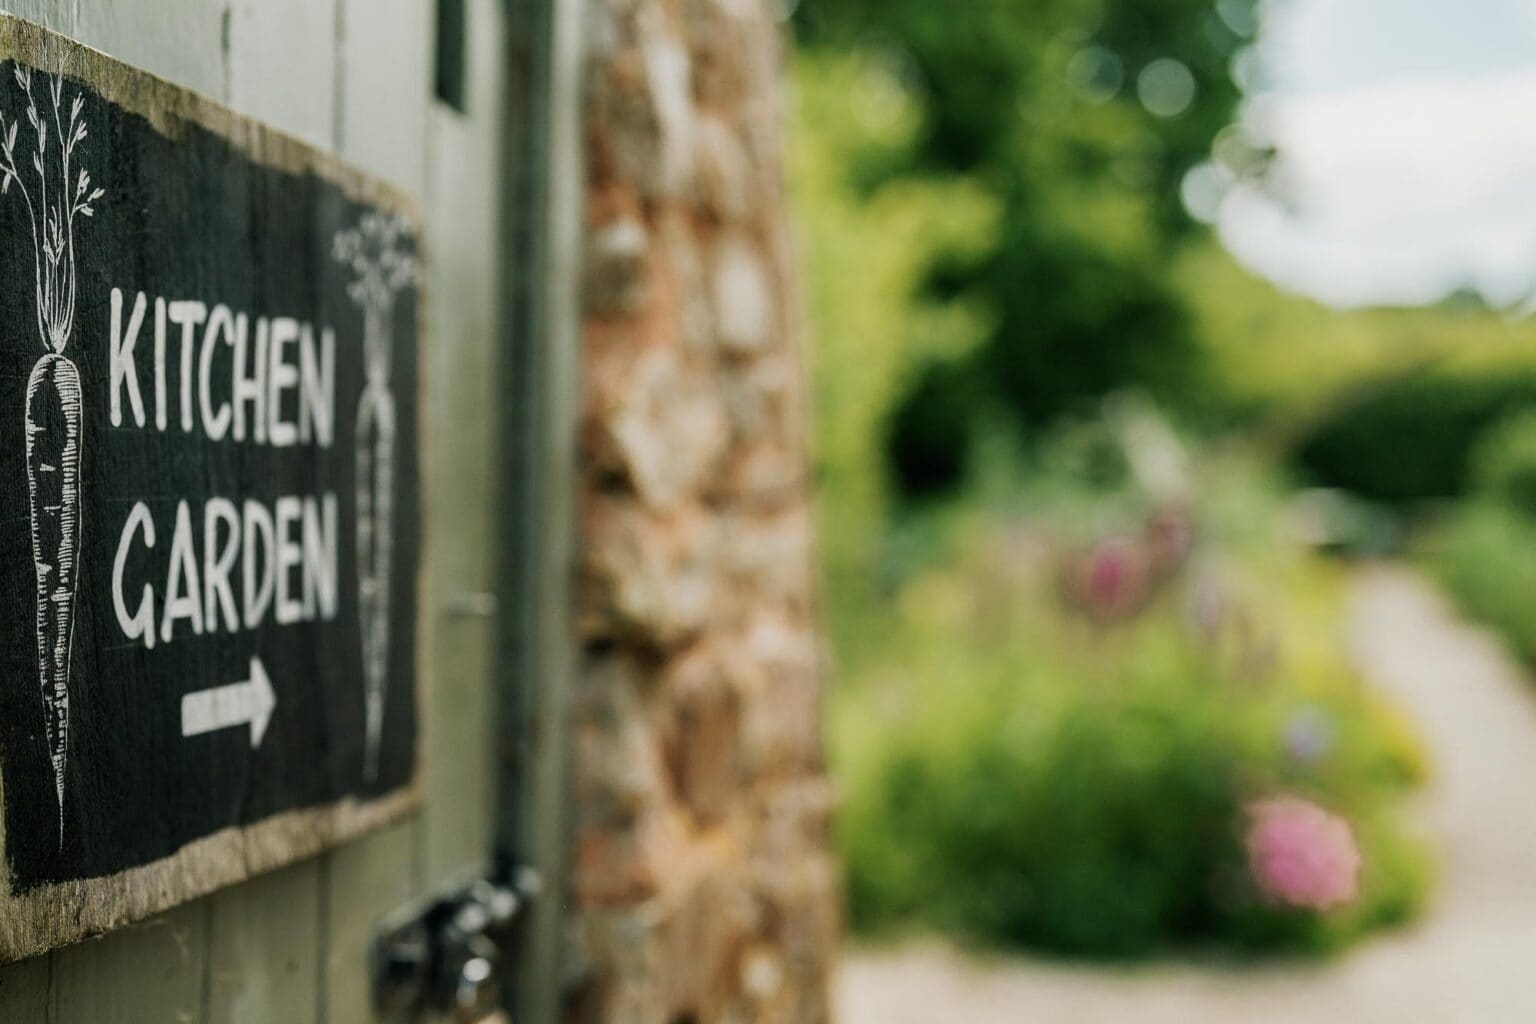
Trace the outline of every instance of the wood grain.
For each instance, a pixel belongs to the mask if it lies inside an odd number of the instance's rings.
[[[100,1024],[104,1022],[200,1020],[201,1014],[207,917],[201,906],[193,905],[176,909],[108,936],[54,952],[52,1024]]]
[[[337,17],[334,0],[230,0],[228,19],[228,73],[230,105],[240,113],[272,125],[315,146],[330,147],[334,142],[337,65]]]
[[[227,100],[228,88],[225,55],[225,6],[218,0],[157,0],[153,3],[105,3],[92,0],[76,0],[76,12],[72,28],[65,27],[77,41],[112,54],[115,59],[145,70],[179,86],[219,101]]]
[[[339,148],[349,161],[391,181],[412,194],[421,195],[426,182],[423,154],[428,100],[431,95],[431,51],[434,34],[431,4],[424,0],[342,0],[341,64],[344,77],[340,95]]]
[[[429,92],[428,65],[411,43],[395,39],[380,47],[372,17],[404,19],[400,33],[416,40],[427,16],[424,4],[416,3],[374,16],[355,4],[340,3],[336,13],[337,76],[332,137],[336,151],[347,159],[395,181],[419,195],[427,176],[423,139]],[[326,938],[321,998],[328,1021],[367,1020],[371,998],[369,954],[373,927],[378,918],[421,892],[424,884],[419,854],[424,835],[419,816],[399,826],[364,838],[328,855],[323,870],[322,911]],[[421,676],[427,680],[432,671],[430,631],[423,634]],[[376,83],[393,79],[390,90],[380,93]],[[431,402],[423,410],[423,422],[430,422]],[[425,509],[428,524],[434,519],[434,508]],[[429,534],[426,559],[431,562],[431,538]]]
[[[420,887],[416,856],[418,822],[410,821],[367,837],[327,854],[324,866],[325,880],[324,897],[325,935],[322,1003],[328,1020],[341,1022],[368,1020],[371,996],[370,947],[377,919],[417,896]]]
[[[319,1019],[319,974],[321,965],[319,899],[319,865],[311,860],[256,879],[213,896],[208,948],[210,966],[208,1024],[267,1024],[279,1021],[294,1024],[308,1024]]]
[[[78,15],[77,0],[5,0],[0,5],[0,12],[7,13],[32,21],[53,31],[74,36]]]
[[[53,955],[49,954],[24,961],[0,969],[0,1021],[32,1022],[48,1020],[50,1011]],[[196,952],[200,956],[201,948],[197,947]]]
[[[431,180],[427,196],[430,249],[436,254],[431,331],[435,359],[428,372],[435,406],[456,411],[430,437],[431,491],[460,512],[440,518],[432,536],[432,604],[438,652],[428,714],[427,759],[437,768],[428,779],[426,870],[433,878],[485,867],[493,839],[495,756],[493,747],[496,706],[490,659],[500,617],[495,588],[495,562],[486,555],[497,549],[500,523],[494,513],[498,418],[503,393],[498,378],[499,215],[504,189],[498,170],[500,131],[503,120],[503,25],[497,0],[474,0],[466,5],[466,109],[462,113],[441,102],[433,105],[430,124]]]

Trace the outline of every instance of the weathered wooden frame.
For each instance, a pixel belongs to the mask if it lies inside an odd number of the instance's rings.
[[[52,885],[13,895],[4,856],[6,837],[3,824],[4,779],[0,777],[0,965],[134,922],[189,900],[329,849],[405,816],[420,806],[424,789],[419,755],[409,785],[372,800],[352,799],[277,815],[247,826],[228,828],[190,843],[165,858],[111,876]],[[351,197],[395,212],[413,224],[420,245],[425,237],[423,216],[412,197],[323,151],[194,93],[25,20],[0,12],[0,58],[17,59],[40,70],[82,82],[114,104],[148,119],[155,128],[173,138],[182,125],[195,125],[229,140],[255,161],[297,173],[309,173],[333,183]],[[422,730],[427,730],[425,688],[432,648],[424,629],[425,614],[418,614],[415,675]],[[426,376],[427,303],[425,294],[418,301],[417,335],[421,423],[431,422]],[[422,561],[414,568],[419,609],[429,608],[427,588],[429,553],[424,546]],[[426,430],[417,439],[420,460],[427,462]]]

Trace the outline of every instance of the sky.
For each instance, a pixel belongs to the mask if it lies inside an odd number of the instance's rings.
[[[1536,294],[1536,0],[1266,0],[1257,44],[1262,78],[1244,107],[1243,121],[1279,146],[1274,193],[1242,185],[1228,193],[1216,217],[1223,242],[1244,264],[1291,289],[1339,306],[1425,304],[1470,287],[1501,308],[1527,305]]]

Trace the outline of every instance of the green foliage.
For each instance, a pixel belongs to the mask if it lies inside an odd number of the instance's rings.
[[[1398,719],[1370,699],[1339,662],[1335,589],[1328,571],[1275,541],[1276,486],[1260,469],[1209,494],[1202,515],[1222,561],[1235,548],[1256,602],[1217,644],[1191,631],[1188,586],[1171,586],[1135,622],[1106,631],[1062,611],[1055,555],[1149,513],[1126,450],[1099,415],[1099,397],[1131,383],[1181,411],[1236,422],[1312,421],[1314,396],[1327,403],[1419,351],[1412,321],[1373,313],[1341,318],[1254,281],[1185,221],[1176,185],[1230,114],[1229,50],[1206,0],[1099,5],[1083,0],[978,0],[963,17],[931,0],[806,0],[801,4],[790,178],[810,289],[823,589],[838,683],[830,699],[832,763],[848,797],[839,821],[854,923],[861,928],[936,926],[959,934],[1088,954],[1129,955],[1169,944],[1211,941],[1244,947],[1329,948],[1412,911],[1427,884],[1421,854],[1400,832],[1391,806],[1420,772],[1417,749]],[[1242,801],[1279,787],[1313,796],[1351,818],[1367,855],[1366,897],[1347,911],[1326,915],[1279,912],[1257,900],[1244,881],[1237,843]],[[1151,60],[1172,54],[1195,70],[1200,99],[1182,118],[1158,120],[1134,100],[1136,74]],[[1338,738],[1322,760],[1301,766],[1281,748],[1285,724],[1306,709],[1326,715]],[[1113,97],[1083,87],[1080,57],[1096,46],[1124,61],[1123,83]],[[1455,331],[1424,331],[1422,349],[1440,358]],[[894,497],[958,494],[962,501],[897,506]],[[1252,639],[1284,637],[1272,666]]]
[[[1160,269],[1105,251],[1100,245],[1069,237],[1016,240],[996,255],[989,287],[1008,297],[1000,303],[997,330],[979,356],[985,379],[993,383],[997,395],[1032,428],[1053,422],[1065,414],[1079,412],[1097,398],[1121,388],[1135,386],[1177,409],[1196,407],[1206,377],[1201,352],[1184,308]]]
[[[980,345],[936,359],[929,371],[909,379],[887,443],[898,485],[924,496],[960,481],[980,423],[1013,421],[1027,439],[1040,427],[1118,388],[1137,386],[1176,408],[1199,406],[1208,389],[1206,369],[1184,299],[1166,278],[1168,259],[1193,230],[1178,197],[1183,174],[1208,156],[1212,138],[1227,124],[1238,95],[1228,65],[1242,38],[1228,26],[1245,14],[1244,3],[1227,3],[1225,22],[1207,0],[1053,0],[1024,6],[1012,0],[973,0],[959,17],[952,8],[926,0],[806,0],[796,17],[802,39],[812,54],[860,52],[891,66],[912,102],[909,145],[846,161],[850,180],[872,189],[891,179],[928,182],[964,181],[985,193],[996,211],[996,229],[956,251],[929,248],[915,285],[927,299],[961,300],[989,314]],[[1173,117],[1157,117],[1138,98],[1139,77],[1157,61],[1174,61],[1194,82],[1192,102]],[[960,449],[946,457],[937,450],[944,443]],[[1006,409],[1008,417],[990,417],[989,408]]]
[[[809,348],[815,407],[815,456],[821,499],[819,529],[828,618],[838,650],[864,642],[871,632],[860,625],[876,610],[888,512],[886,472],[881,450],[898,393],[928,364],[955,359],[975,346],[986,331],[986,312],[964,299],[937,304],[917,301],[920,280],[942,253],[965,255],[984,245],[993,233],[997,209],[985,191],[965,178],[889,180],[871,189],[862,184],[860,169],[894,160],[911,151],[920,109],[897,65],[858,50],[850,54],[820,53],[797,58],[794,123],[789,152],[796,224],[809,274],[808,298],[816,342]]]
[[[1467,500],[1447,509],[1421,545],[1424,565],[1466,614],[1497,631],[1521,658],[1536,665],[1536,607],[1531,600],[1536,591],[1536,410],[1517,411],[1488,430],[1476,445],[1471,460],[1475,491]]]
[[[1472,476],[1476,489],[1524,515],[1536,517],[1536,410],[1527,410],[1515,414],[1489,430],[1477,443],[1472,455]]]
[[[1536,594],[1536,523],[1524,512],[1484,497],[1469,501],[1451,511],[1425,544],[1424,564],[1465,613],[1496,630],[1521,658],[1536,665],[1536,608],[1531,597]]]
[[[972,361],[937,361],[924,368],[915,378],[893,416],[888,435],[887,450],[897,489],[911,499],[950,494],[965,480],[975,440],[976,410],[985,397],[985,388]]]
[[[1337,311],[1286,293],[1240,269],[1215,243],[1189,247],[1171,272],[1193,313],[1212,388],[1205,426],[1252,431],[1315,482],[1351,490],[1362,496],[1395,503],[1464,494],[1470,483],[1471,450],[1489,427],[1536,397],[1536,353],[1531,327],[1480,308],[1446,306],[1427,309]]]
[[[1188,247],[1168,270],[1192,312],[1196,331],[1211,369],[1212,405],[1222,424],[1257,425],[1289,437],[1349,404],[1353,397],[1417,373],[1485,375],[1527,373],[1536,369],[1536,351],[1530,327],[1481,309],[1458,308],[1337,310],[1286,292],[1244,270],[1214,240]]]
[[[1401,720],[1363,691],[1342,661],[1333,632],[1340,608],[1332,569],[1274,542],[1272,487],[1251,477],[1211,502],[1206,528],[1246,553],[1222,575],[1231,591],[1220,627],[1190,619],[1204,584],[1203,573],[1169,585],[1152,607],[1131,623],[1105,630],[1069,613],[1057,598],[1054,554],[1104,503],[1049,480],[1031,506],[1051,508],[1052,526],[976,514],[952,522],[945,549],[901,586],[882,630],[883,649],[848,666],[832,707],[833,753],[846,795],[839,831],[848,868],[851,920],[865,932],[922,925],[981,940],[1091,956],[1130,957],[1165,947],[1214,943],[1238,948],[1328,950],[1413,913],[1428,877],[1422,853],[1395,822],[1395,804],[1423,773],[1418,748]],[[1367,863],[1360,901],[1325,915],[1277,909],[1257,896],[1244,871],[1240,839],[1245,801],[1275,791],[1301,792],[1351,818]],[[1316,758],[1299,758],[1287,744],[1287,728],[1303,712],[1329,723],[1331,742]]]
[[[899,914],[987,938],[1080,954],[1142,953],[1164,939],[1199,934],[1210,885],[1222,863],[1236,861],[1231,832],[1238,797],[1230,788],[1238,755],[1234,736],[1209,715],[1215,708],[1184,708],[1183,677],[1172,668],[1136,670],[1133,678],[1092,681],[1119,689],[1095,702],[1063,699],[1062,685],[1089,686],[1090,680],[973,679],[926,707],[921,721],[909,718],[887,742],[883,759],[852,792],[845,818],[855,925],[872,926]]]
[[[1471,451],[1488,429],[1515,410],[1536,403],[1536,372],[1454,373],[1426,372],[1390,379],[1342,404],[1315,425],[1296,450],[1296,463],[1319,483],[1345,488],[1370,499],[1398,503],[1465,494],[1470,484]]]
[[[1123,193],[1127,186],[1163,198],[1159,230],[1183,230],[1189,223],[1176,198],[1184,171],[1207,156],[1211,139],[1227,124],[1239,94],[1230,73],[1230,57],[1244,44],[1244,34],[1231,27],[1249,16],[1250,3],[1224,3],[1225,19],[1217,15],[1210,0],[1139,0],[1110,4],[1097,0],[1048,0],[1024,6],[1013,0],[971,0],[961,18],[950,8],[924,0],[803,0],[795,19],[802,42],[815,50],[880,47],[901,55],[926,94],[921,130],[911,163],[913,170],[982,170],[1007,176],[1009,165],[1024,157],[1053,167],[1057,174],[1039,186],[1044,192],[1060,177],[1077,177],[1084,193],[1107,183]],[[1148,112],[1138,100],[1137,79],[1154,60],[1177,59],[1191,74],[1195,87],[1192,103],[1175,118],[1165,119]]]

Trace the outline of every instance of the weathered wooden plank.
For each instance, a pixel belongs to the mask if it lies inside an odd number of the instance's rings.
[[[323,868],[327,901],[323,979],[325,1019],[336,1023],[369,1020],[371,997],[369,965],[370,943],[377,918],[403,904],[416,894],[415,857],[417,838],[414,823],[406,823],[330,853]]]
[[[336,68],[341,61],[337,35],[339,11],[329,0],[233,0],[230,51],[232,105],[310,140],[332,146],[338,143],[336,99],[344,82]],[[407,823],[325,855],[319,866],[318,912],[321,927],[318,1002],[319,1020],[364,1021],[370,1008],[369,949],[374,918],[411,896],[416,891],[414,863],[415,828]],[[286,67],[283,76],[269,74],[274,61]],[[271,907],[265,913],[284,913],[283,907]]]
[[[324,901],[321,863],[311,863],[214,897],[210,902],[208,1017],[209,1021],[319,1020],[322,1010]],[[318,145],[329,146],[334,132],[335,7],[327,0],[230,0],[227,25],[228,99],[234,108]]]
[[[490,658],[497,615],[493,561],[485,556],[496,548],[494,472],[499,387],[495,372],[498,341],[499,217],[503,192],[499,168],[505,72],[503,6],[494,0],[474,0],[466,5],[466,112],[435,103],[430,124],[432,178],[428,195],[429,249],[435,253],[432,287],[439,290],[430,325],[435,362],[429,375],[434,407],[453,410],[431,435],[433,492],[453,514],[440,517],[432,528],[432,589],[436,639],[435,684],[430,693],[426,750],[430,764],[426,818],[426,868],[429,878],[439,878],[485,864],[491,850],[494,818],[494,726],[496,705]]]
[[[51,976],[53,965],[52,954],[46,954],[0,969],[0,1021],[30,1022],[47,1020],[51,1002]]]
[[[414,195],[422,195],[425,171],[422,140],[426,137],[426,110],[431,91],[432,4],[425,0],[342,0],[340,59],[343,74],[338,128],[341,153],[350,161],[388,179]]]
[[[222,101],[228,98],[228,72],[225,57],[225,0],[157,0],[153,3],[124,3],[113,0],[77,0],[78,10],[71,34],[80,41],[183,86]]]
[[[202,906],[193,903],[108,936],[54,952],[52,1024],[124,1024],[141,1021],[195,1021],[201,1019],[206,912]]]
[[[320,870],[318,861],[309,861],[257,879],[213,896],[208,951],[210,966],[207,1024],[302,1024],[319,1019],[319,980],[321,955]]]
[[[229,102],[238,111],[267,122],[316,145],[331,146],[334,137],[337,15],[335,0],[230,0],[228,40]]]
[[[4,0],[0,5],[0,10],[35,22],[54,31],[72,35],[76,21],[78,0]]]
[[[411,41],[422,45],[427,12],[423,4],[338,1],[335,65],[332,142],[340,156],[391,178],[418,197],[425,183],[425,112],[430,92],[429,65]],[[419,853],[423,833],[417,819],[328,853],[322,868],[321,910],[325,940],[320,996],[323,1020],[341,1023],[370,1019],[369,951],[373,928],[378,917],[420,893],[423,883]]]

